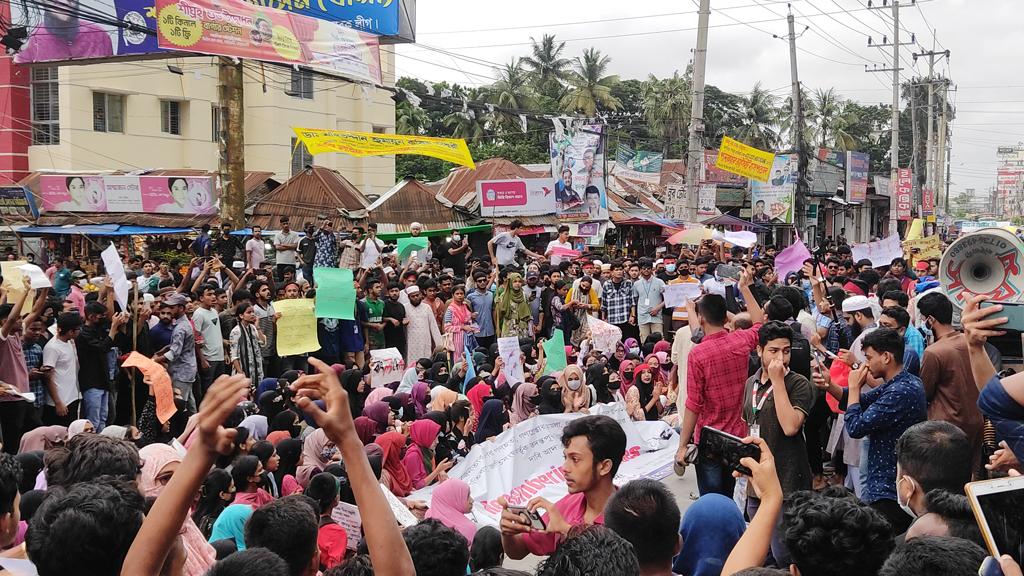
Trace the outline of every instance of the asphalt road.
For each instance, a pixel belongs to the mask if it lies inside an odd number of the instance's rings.
[[[672,474],[662,480],[676,498],[676,502],[683,513],[693,501],[691,494],[696,498],[697,492],[696,479],[691,465],[682,479]],[[542,559],[532,555],[520,560],[505,560],[503,567],[526,571],[532,574]]]

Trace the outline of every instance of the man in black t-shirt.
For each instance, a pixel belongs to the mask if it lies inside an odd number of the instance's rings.
[[[298,251],[301,262],[301,267],[304,279],[308,281],[312,284],[313,278],[313,265],[316,253],[316,243],[314,239],[314,232],[315,230],[313,222],[306,222],[304,229],[305,235],[299,242],[298,247]]]
[[[445,246],[444,266],[452,269],[455,277],[464,277],[466,268],[466,260],[473,253],[468,243],[468,238],[462,236],[459,231],[455,231],[452,236],[450,241]]]
[[[223,264],[230,267],[237,258],[237,254],[242,251],[242,245],[239,239],[231,235],[232,227],[231,223],[223,222],[221,225],[221,233],[213,243],[213,252],[215,256],[219,257]]]
[[[385,348],[397,348],[405,357],[406,349],[405,318],[406,313],[404,304],[398,300],[402,290],[396,281],[388,286],[388,297],[384,303],[384,315],[383,313]]]

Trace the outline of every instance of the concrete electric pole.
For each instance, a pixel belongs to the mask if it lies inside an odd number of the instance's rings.
[[[706,59],[710,10],[710,0],[700,0],[698,23],[697,45],[693,55],[692,93],[691,98],[692,103],[688,145],[686,186],[688,191],[687,200],[687,215],[690,222],[696,221],[696,210],[699,194],[702,167],[704,156],[704,131],[703,112],[704,104]]]
[[[797,236],[809,243],[815,240],[806,238],[807,226],[806,220],[807,204],[807,185],[806,176],[808,160],[806,156],[803,143],[804,123],[801,88],[798,76],[796,38],[794,18],[791,10],[787,13],[788,37],[791,64],[792,100],[792,107],[794,116],[792,141],[798,156],[799,176],[795,192],[794,213],[794,226]]]
[[[221,118],[221,129],[218,139],[219,157],[218,178],[220,185],[220,221],[230,221],[236,229],[245,228],[245,199],[244,122],[243,99],[244,89],[242,63],[227,57],[219,57],[219,110]]]
[[[887,38],[883,37],[883,43],[874,45],[869,37],[868,45],[880,48],[892,47],[892,68],[864,68],[869,72],[892,72],[892,109],[891,124],[890,203],[889,234],[898,231],[897,218],[896,192],[899,164],[899,127],[900,105],[900,63],[899,56],[900,46],[913,44],[913,35],[911,42],[900,44],[899,10],[900,6],[899,0],[892,0],[891,7],[888,0],[883,0],[883,6],[874,6],[872,0],[868,0],[868,9],[891,9],[893,21],[893,40],[890,44]]]

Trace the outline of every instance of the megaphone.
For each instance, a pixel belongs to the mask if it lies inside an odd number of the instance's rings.
[[[1008,302],[1024,302],[1024,243],[1012,233],[1000,228],[985,228],[963,236],[950,245],[941,259],[939,269],[939,281],[945,289],[949,298],[957,307],[962,308],[970,297],[977,295],[988,295],[993,301]]]

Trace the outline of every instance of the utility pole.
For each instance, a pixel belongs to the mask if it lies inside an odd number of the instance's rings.
[[[219,90],[219,111],[221,119],[221,129],[218,139],[219,156],[218,177],[220,184],[220,221],[230,221],[236,229],[245,228],[245,175],[244,148],[243,75],[241,62],[227,57],[220,57],[218,65]]]
[[[792,105],[794,116],[792,140],[797,152],[799,176],[795,190],[794,215],[794,225],[797,236],[802,238],[806,237],[807,227],[806,219],[807,205],[807,184],[806,180],[807,160],[803,143],[804,124],[801,88],[798,75],[795,26],[793,13],[790,9],[787,15],[788,32],[791,66],[792,96]]]
[[[949,182],[948,141],[948,101],[949,79],[943,79],[942,83],[941,114],[939,120],[938,149],[937,156],[941,164],[937,166],[937,171],[936,204],[939,204],[940,193],[942,200],[941,205],[947,214],[949,209]]]
[[[686,184],[688,189],[687,214],[690,221],[696,221],[696,210],[699,194],[702,166],[704,158],[704,126],[703,115],[705,88],[705,74],[710,8],[710,0],[700,0],[698,23],[697,45],[693,55],[692,93],[691,98],[692,102],[687,161],[687,177]]]
[[[935,112],[935,86],[937,82],[944,82],[944,80],[936,80],[934,76],[934,65],[936,56],[949,56],[949,50],[939,52],[932,50],[920,53],[913,53],[914,62],[920,57],[928,57],[928,77],[927,81],[928,91],[927,118],[926,159],[926,170],[925,189],[931,191],[933,202],[937,204],[939,193],[941,189],[940,183],[942,179],[942,169],[939,165],[940,158],[945,159],[945,149],[942,142],[944,138],[939,134],[940,142],[936,142],[935,120],[937,116]]]
[[[891,6],[887,5],[889,0],[883,0],[883,6],[874,6],[872,0],[868,0],[868,9],[887,9],[891,7],[893,22],[893,42],[888,44],[888,39],[884,37],[882,44],[874,45],[870,37],[867,45],[882,48],[892,46],[892,68],[876,68],[869,69],[865,65],[865,70],[871,72],[892,72],[892,106],[891,129],[891,182],[890,187],[891,191],[890,206],[889,234],[898,231],[896,197],[895,193],[899,166],[899,127],[900,105],[900,73],[902,69],[899,65],[900,35],[899,12],[900,4],[899,0],[892,0]],[[912,41],[902,45],[913,44],[913,36]]]

